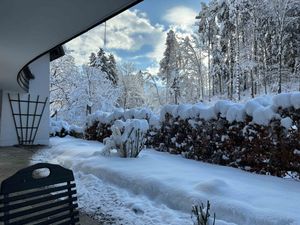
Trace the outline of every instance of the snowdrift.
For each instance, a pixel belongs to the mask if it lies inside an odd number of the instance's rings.
[[[192,225],[190,214],[192,204],[210,200],[212,207],[212,211],[216,213],[216,225],[300,225],[299,209],[300,189],[300,183],[292,180],[288,180],[275,177],[251,174],[237,169],[188,160],[179,156],[167,154],[151,150],[142,151],[139,157],[135,159],[127,159],[116,157],[103,157],[101,153],[103,149],[102,143],[66,137],[67,138],[51,138],[52,148],[43,150],[34,156],[35,161],[47,161],[53,163],[57,163],[74,170],[78,187],[79,204],[84,210],[97,216],[99,206],[103,210],[99,217],[100,219],[104,213],[109,213],[115,217],[124,219],[120,223],[116,222],[112,224],[151,225],[174,225],[181,224]]]

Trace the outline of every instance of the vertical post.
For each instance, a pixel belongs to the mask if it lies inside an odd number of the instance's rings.
[[[22,117],[21,103],[20,99],[21,101],[20,96],[20,95],[18,92],[18,102],[19,116],[20,127],[19,127],[21,134],[21,142],[18,144],[23,144],[23,140],[24,140],[23,136],[23,132]]]
[[[32,123],[30,137],[29,143],[32,144],[33,144],[34,138],[32,139],[33,130],[35,126],[34,125],[35,121],[35,117],[37,110],[37,108],[39,100],[39,96],[38,94],[35,107],[34,114],[32,119]]]
[[[30,141],[28,138],[28,134],[29,126],[28,128],[29,124],[29,114],[30,110],[29,112],[30,104],[30,94],[28,94],[27,110],[27,114],[26,127],[26,137],[25,141],[27,144],[29,140]]]
[[[35,128],[35,132],[34,136],[32,140],[32,145],[34,141],[39,127],[42,116],[46,105],[48,100],[48,97],[46,97],[44,104],[43,102],[43,107],[39,117],[38,123],[36,127]],[[37,105],[39,103],[37,100]]]
[[[11,100],[10,95],[8,92],[8,97],[11,109],[12,115],[13,115],[13,119],[15,127],[18,140],[19,145],[21,142],[20,137],[17,126],[15,116],[13,109],[12,102],[12,98]]]

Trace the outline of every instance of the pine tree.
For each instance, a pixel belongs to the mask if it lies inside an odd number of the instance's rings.
[[[116,85],[118,81],[117,67],[115,59],[113,54],[109,54],[108,61],[109,74],[108,72],[109,79],[114,83],[112,84]]]
[[[165,50],[163,59],[160,62],[160,75],[161,79],[165,82],[166,86],[166,102],[170,102],[173,103],[178,104],[178,99],[180,94],[179,81],[180,77],[179,76],[179,53],[178,49],[179,49],[178,43],[175,34],[174,30],[170,30],[167,34],[166,44],[166,48]]]
[[[103,72],[104,72],[109,80],[111,80],[114,85],[117,85],[118,78],[117,71],[117,67],[115,59],[113,55],[114,54],[109,54],[108,58],[105,53],[104,49],[100,48],[96,55],[95,53],[91,53],[89,60],[89,66],[98,68]]]

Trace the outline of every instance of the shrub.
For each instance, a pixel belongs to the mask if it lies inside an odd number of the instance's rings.
[[[215,225],[215,216],[216,218],[215,212],[212,220],[210,217],[210,203],[208,200],[207,203],[206,207],[205,207],[202,202],[201,204],[192,206],[192,219],[194,219],[194,225]]]
[[[105,147],[104,150],[105,153],[109,153],[113,149],[117,150],[119,156],[124,158],[133,157],[137,157],[141,151],[144,147],[145,143],[145,135],[149,127],[148,122],[145,120],[133,119],[129,119],[124,122],[120,120],[115,121],[114,125],[111,127],[112,135],[104,140]]]
[[[69,134],[70,127],[68,123],[66,121],[60,120],[54,120],[50,119],[50,137],[58,136],[60,137],[64,137]]]
[[[83,128],[80,127],[75,125],[71,125],[69,131],[69,135],[72,136],[76,138],[83,138],[84,136],[84,132]]]
[[[73,125],[70,126],[66,121],[60,120],[54,120],[50,119],[50,137],[58,136],[59,137],[64,137],[68,135],[78,138],[83,138],[83,129],[80,127]]]

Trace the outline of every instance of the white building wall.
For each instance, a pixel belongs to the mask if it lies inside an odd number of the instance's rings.
[[[47,54],[40,58],[29,65],[29,67],[32,73],[35,77],[35,79],[30,80],[29,90],[29,94],[33,96],[35,96],[39,95],[42,100],[44,101],[47,96],[48,99],[40,124],[34,144],[48,145],[49,143],[49,115],[50,111],[49,106],[49,97],[50,75],[50,56],[51,55]]]
[[[30,97],[36,100],[37,96],[40,95],[40,100],[44,101],[47,96],[49,99],[49,90],[50,58],[49,54],[47,54],[28,65],[31,71],[35,78],[36,79],[30,80],[29,91]],[[17,98],[17,93],[10,92],[7,90],[2,90],[2,96],[0,95],[2,102],[2,107],[0,107],[0,146],[10,146],[18,144],[18,140],[10,104],[8,97],[8,92],[12,98]],[[35,139],[34,144],[47,145],[49,144],[49,100],[48,100],[39,126],[37,134]],[[28,94],[20,94],[20,99],[28,99]],[[24,107],[22,114],[28,107]],[[31,108],[31,114],[35,110]],[[16,122],[18,126],[19,125],[17,120]]]

